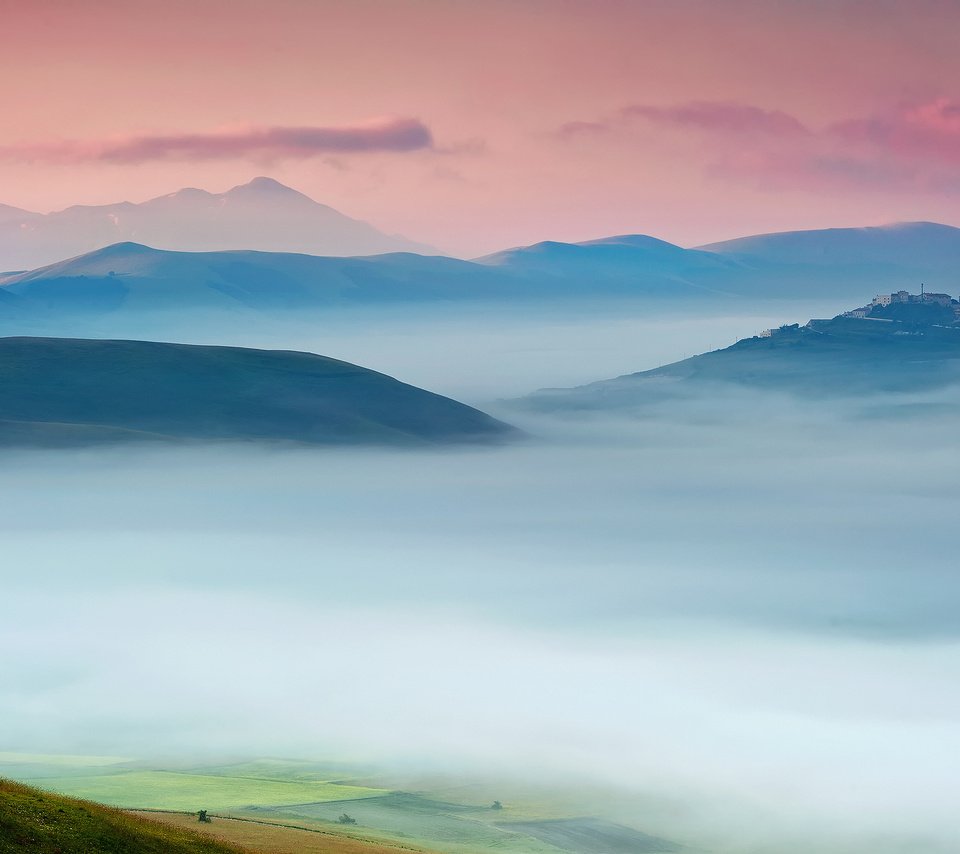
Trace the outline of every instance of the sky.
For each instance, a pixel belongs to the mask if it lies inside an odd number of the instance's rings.
[[[80,204],[141,201],[190,185],[218,192],[265,173],[374,226],[468,257],[543,239],[578,240],[618,233],[649,233],[687,246],[765,231],[927,219],[960,225],[960,60],[954,37],[960,26],[960,4],[951,0],[830,0],[590,0],[313,0],[86,0],[0,0],[0,203],[42,212]]]

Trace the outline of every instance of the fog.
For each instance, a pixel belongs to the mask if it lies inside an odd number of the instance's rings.
[[[251,312],[121,313],[93,318],[77,316],[48,320],[0,320],[0,334],[137,339],[302,350],[350,361],[474,405],[484,405],[497,398],[521,396],[542,387],[571,386],[658,366],[708,350],[729,346],[737,339],[783,323],[833,316],[850,306],[842,299],[799,300],[775,299],[765,301],[731,297],[720,300],[623,300],[615,297],[596,301],[568,299],[549,301],[418,303],[340,307],[284,313]]]
[[[193,757],[219,753],[304,756],[537,781],[620,793],[610,816],[710,851],[947,852],[960,843],[954,815],[960,741],[960,582],[956,574],[957,422],[947,407],[876,417],[877,401],[817,404],[746,392],[670,403],[637,417],[534,418],[493,402],[489,410],[525,429],[529,439],[501,448],[407,452],[273,449],[247,445],[0,454],[4,593],[0,601],[0,659],[0,750]],[[359,362],[475,403],[645,368],[803,314],[616,317],[597,311],[576,324],[571,317],[425,319],[348,317],[320,331],[291,327],[288,344]]]

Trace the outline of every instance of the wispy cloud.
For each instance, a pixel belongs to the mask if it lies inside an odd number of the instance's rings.
[[[873,115],[849,117],[814,129],[786,111],[735,102],[696,101],[666,106],[631,104],[601,119],[569,121],[554,132],[559,139],[618,134],[626,136],[659,127],[688,135],[693,145],[702,148],[705,174],[769,189],[809,189],[818,191],[841,188],[904,190],[954,194],[960,186],[960,101],[944,98],[926,102],[906,104]]]
[[[556,131],[557,136],[564,138],[613,132],[632,128],[637,119],[664,125],[687,127],[702,131],[717,133],[760,133],[778,136],[798,136],[810,133],[797,118],[783,111],[735,102],[694,101],[670,106],[657,106],[645,104],[633,104],[625,106],[613,114],[596,120],[576,120],[564,123]]]
[[[637,117],[660,123],[694,127],[710,131],[741,133],[761,133],[775,135],[801,135],[809,132],[799,120],[783,111],[766,109],[752,105],[730,102],[697,101],[666,107],[636,104],[624,107],[620,114],[627,118]]]
[[[945,163],[960,164],[960,101],[941,98],[927,103],[903,106],[885,115],[854,119],[838,122],[829,128],[829,132],[836,137],[849,143],[864,146],[898,157],[932,158]]]
[[[72,163],[89,162],[132,164],[168,159],[191,160],[208,160],[238,158],[278,159],[305,158],[317,155],[374,152],[406,152],[433,148],[431,129],[418,119],[396,118],[351,126],[278,126],[218,132],[141,135],[96,140],[45,142],[0,147],[0,158],[11,160]]]

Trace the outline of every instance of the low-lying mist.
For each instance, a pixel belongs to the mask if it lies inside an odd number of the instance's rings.
[[[531,437],[508,447],[414,452],[294,450],[247,445],[56,452],[3,452],[0,489],[4,587],[0,606],[0,750],[190,757],[229,753],[373,761],[383,766],[529,779],[584,792],[594,786],[623,796],[611,817],[710,851],[952,852],[960,841],[953,816],[960,740],[960,581],[956,575],[957,421],[949,409],[913,407],[877,418],[865,403],[827,405],[738,391],[719,399],[678,401],[633,418],[535,418],[495,407],[492,412],[524,428]],[[467,323],[422,334],[387,324],[317,337],[316,350],[382,368],[395,355],[406,367],[389,373],[474,402],[528,391],[545,380],[569,384],[651,365],[629,363],[671,326],[605,318],[577,329],[565,322],[488,331]],[[533,355],[516,354],[516,371],[491,374],[475,360],[484,349],[501,370],[522,338],[530,338]],[[696,319],[675,319],[676,345],[701,350]]]
[[[850,306],[841,299],[758,301],[732,297],[702,301],[625,299],[449,303],[420,303],[275,313],[257,312],[164,312],[120,313],[98,317],[62,316],[57,319],[5,322],[0,316],[0,333],[72,337],[120,338],[302,350],[349,361],[476,406],[497,398],[523,395],[546,386],[570,386],[658,366],[711,349],[728,346],[737,339],[783,323],[832,316]]]
[[[597,784],[672,803],[657,829],[720,850],[799,839],[826,851],[860,850],[867,833],[881,852],[912,838],[946,846],[955,841],[952,794],[960,780],[952,755],[960,730],[958,583],[953,555],[957,460],[952,420],[872,421],[773,398],[745,398],[640,420],[525,421],[534,438],[509,448],[442,452],[280,451],[244,446],[173,450],[4,454],[1,526],[7,582],[0,606],[0,639],[8,651],[0,678],[4,748],[132,755],[275,754],[352,759]]]

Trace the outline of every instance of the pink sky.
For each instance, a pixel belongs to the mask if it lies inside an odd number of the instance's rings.
[[[688,245],[762,231],[924,219],[960,224],[960,4],[951,0],[591,0],[270,0],[0,0],[0,202],[33,210],[151,198],[188,185],[218,191],[266,173],[346,213],[467,257],[541,239],[575,240],[638,231]]]

